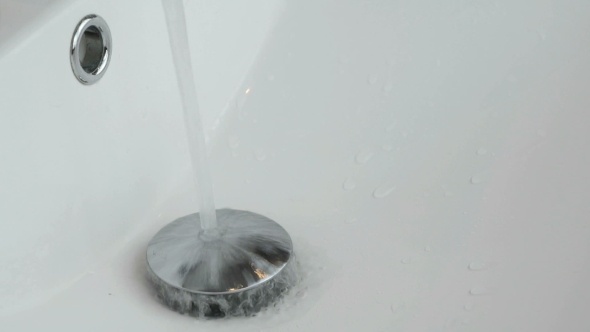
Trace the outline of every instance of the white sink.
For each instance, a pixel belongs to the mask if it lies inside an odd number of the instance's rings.
[[[84,1],[63,5],[56,15],[38,15],[33,25],[44,27],[12,39],[0,58],[0,212],[0,330],[19,331],[53,328],[68,331],[149,331],[201,329],[229,331],[588,331],[590,324],[585,316],[590,300],[590,212],[587,171],[590,167],[588,116],[590,76],[589,2],[581,0],[441,1],[309,0],[288,2],[264,0],[244,2],[194,1],[186,3],[196,76],[207,131],[217,206],[251,210],[274,218],[290,232],[307,277],[279,308],[254,318],[203,322],[171,312],[158,303],[144,277],[146,243],[165,223],[196,210],[181,111],[160,1]],[[72,76],[67,50],[74,27],[89,12],[103,16],[113,33],[113,58],[104,78],[93,86],[83,86]]]

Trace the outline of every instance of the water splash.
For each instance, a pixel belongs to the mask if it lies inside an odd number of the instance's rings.
[[[477,296],[485,295],[490,293],[490,289],[489,289],[485,287],[474,287],[468,292],[472,295]]]
[[[395,190],[396,187],[394,186],[387,185],[383,185],[379,187],[375,189],[375,190],[373,193],[373,197],[378,199],[386,197],[388,195]]]
[[[445,325],[443,325],[447,328],[451,328],[454,327],[456,322],[456,318],[449,318],[445,323]]]
[[[481,177],[477,175],[475,175],[471,177],[470,182],[473,184],[480,184],[482,181]]]
[[[378,79],[376,74],[369,74],[367,78],[367,82],[369,85],[373,85],[376,84],[377,80]]]
[[[364,148],[357,153],[355,160],[358,164],[364,164],[368,162],[373,156],[374,155],[374,151],[372,149]]]
[[[487,269],[487,267],[484,263],[478,262],[472,262],[468,265],[468,269],[472,271],[482,271]]]
[[[349,219],[348,217],[345,221],[345,223],[351,224],[352,223],[356,222],[357,220],[357,218],[351,217]]]
[[[391,304],[390,307],[391,312],[395,315],[400,313],[407,309],[406,303],[403,301],[399,301]]]
[[[259,161],[264,161],[266,158],[266,153],[260,148],[258,149],[256,149],[253,154],[254,154],[255,159]]]
[[[236,149],[239,147],[240,143],[240,142],[237,136],[232,136],[234,135],[230,136],[229,136],[227,141],[229,149]]]
[[[389,132],[393,131],[396,127],[397,126],[397,122],[394,121],[394,122],[388,125],[385,129],[385,131]]]
[[[382,150],[387,151],[391,151],[393,148],[394,147],[388,144],[384,144],[382,145],[381,146]]]
[[[389,92],[393,89],[393,85],[392,84],[388,82],[389,83],[384,84],[382,88],[382,90],[384,93],[388,93]]]
[[[348,177],[343,183],[342,187],[345,191],[349,191],[355,188],[356,187],[356,183],[354,182],[352,178]]]

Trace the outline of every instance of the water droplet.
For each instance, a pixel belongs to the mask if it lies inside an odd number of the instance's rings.
[[[468,266],[469,270],[475,271],[479,271],[486,270],[487,268],[487,267],[484,263],[478,262],[471,262]]]
[[[404,264],[408,264],[412,261],[411,260],[410,258],[405,258],[401,260],[401,263]]]
[[[240,142],[237,136],[229,136],[228,139],[228,147],[231,149],[236,149],[239,147],[240,143]]]
[[[427,252],[431,252],[432,250],[433,249],[429,246],[426,246],[424,250]]]
[[[393,146],[386,144],[382,144],[384,145],[381,145],[382,150],[387,151],[391,151],[393,148]]]
[[[383,198],[391,193],[396,187],[394,186],[387,185],[383,185],[379,187],[375,189],[375,190],[373,193],[373,197],[378,199]]]
[[[377,80],[377,75],[375,74],[369,74],[367,79],[367,83],[371,85],[372,85],[376,84]]]
[[[352,223],[356,222],[357,220],[356,218],[352,217],[351,218],[347,218],[345,221],[345,223],[351,224]]]
[[[487,151],[485,148],[479,148],[477,151],[477,155],[484,156],[482,155],[486,155]]]
[[[395,314],[399,313],[405,309],[406,307],[406,306],[405,302],[401,301],[400,301],[392,304],[391,304],[390,308],[393,314]]]
[[[547,133],[546,132],[544,129],[538,129],[537,131],[537,135],[540,137],[545,137]]]
[[[384,84],[382,88],[382,91],[386,93],[391,91],[393,89],[393,85],[392,84],[388,82],[389,83]]]
[[[473,306],[474,308],[473,304],[466,304],[465,303],[464,308],[466,311],[470,311],[473,310]]]
[[[480,184],[482,180],[481,179],[479,176],[475,175],[476,176],[472,176],[470,181],[471,181],[472,184]]]
[[[244,181],[246,184],[250,184],[252,181],[249,179],[248,179]]]
[[[266,153],[261,149],[257,149],[254,151],[254,155],[257,161],[262,161],[266,159]]]
[[[364,164],[370,160],[373,157],[374,153],[372,150],[368,149],[361,149],[357,154],[355,158],[356,162],[359,164]]]
[[[342,187],[345,191],[349,191],[355,188],[356,186],[355,182],[349,176],[343,183]]]
[[[447,320],[445,324],[445,327],[454,327],[455,325],[456,320],[453,318],[451,318]]]
[[[476,296],[485,295],[489,293],[490,292],[488,288],[484,287],[473,287],[470,291],[469,293],[472,295]]]
[[[445,194],[446,197],[448,197],[453,195],[452,192],[448,191],[446,191]]]
[[[398,123],[394,122],[392,123],[385,128],[386,131],[390,132],[394,130],[397,124]]]
[[[272,74],[268,74],[270,75],[267,75],[267,80],[269,81],[273,81],[275,78],[276,77]]]
[[[300,290],[302,291],[298,291],[296,294],[296,297],[301,299],[305,298],[307,294],[306,293],[304,290]]]

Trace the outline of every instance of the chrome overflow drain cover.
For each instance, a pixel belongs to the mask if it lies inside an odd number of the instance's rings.
[[[70,61],[73,72],[77,79],[82,83],[88,85],[96,83],[105,73],[110,61],[112,49],[112,40],[110,30],[104,19],[97,15],[92,14],[84,17],[78,24],[73,35],[70,48]]]

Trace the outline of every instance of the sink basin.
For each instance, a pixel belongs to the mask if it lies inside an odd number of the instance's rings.
[[[53,327],[72,331],[205,329],[216,331],[587,331],[590,325],[585,316],[590,294],[590,236],[588,199],[590,154],[584,151],[590,137],[587,129],[590,79],[588,21],[590,3],[575,0],[447,1],[424,0],[415,2],[332,0],[286,2],[259,0],[240,5],[227,1],[187,2],[187,18],[218,206],[255,211],[278,221],[292,236],[304,278],[280,305],[257,317],[205,322],[171,312],[156,301],[145,277],[145,248],[150,238],[166,223],[197,210],[180,106],[160,1],[153,0],[140,7],[129,1],[82,1],[61,6],[58,15],[38,15],[34,24],[44,28],[12,40],[0,58],[0,197],[2,216],[0,231],[0,328],[21,331]],[[72,74],[66,49],[77,21],[89,12],[102,15],[113,33],[113,57],[106,75],[95,86],[81,86]]]

